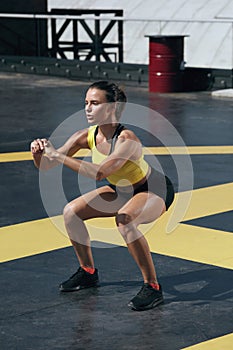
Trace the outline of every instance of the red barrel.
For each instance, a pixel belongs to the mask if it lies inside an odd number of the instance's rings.
[[[184,49],[184,36],[179,36],[175,35],[171,36],[154,35],[152,36],[148,36],[150,41],[149,42],[149,91],[154,92],[161,92],[161,93],[182,91],[182,72],[180,68],[183,63],[184,57],[183,53]]]

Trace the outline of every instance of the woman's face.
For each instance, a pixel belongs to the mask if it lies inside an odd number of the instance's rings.
[[[105,91],[94,88],[91,88],[87,91],[86,95],[85,104],[85,110],[88,123],[93,124],[91,123],[97,124],[106,123],[111,120],[112,112],[112,106],[113,104],[107,102],[106,95]]]

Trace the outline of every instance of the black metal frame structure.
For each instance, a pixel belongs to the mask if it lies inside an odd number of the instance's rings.
[[[56,18],[51,19],[52,43],[52,47],[50,51],[51,57],[59,57],[65,59],[67,59],[66,52],[73,52],[73,59],[83,59],[87,61],[91,60],[93,58],[97,61],[101,61],[101,59],[107,62],[112,62],[111,55],[115,56],[113,61],[123,63],[123,21],[110,19],[102,32],[100,27],[101,15],[106,14],[110,14],[116,17],[123,17],[123,10],[119,10],[97,9],[99,10],[83,9],[72,10],[68,9],[51,9],[51,15],[66,15],[75,16],[90,15],[99,16],[100,19],[94,19],[94,31],[88,24],[88,20],[84,19],[65,19],[59,30],[57,27],[57,21],[62,19]],[[112,28],[117,26],[117,43],[108,43],[104,41]],[[71,22],[72,22],[72,41],[65,41],[61,40],[61,37]],[[90,39],[90,41],[81,42],[79,38],[79,25],[81,25]],[[107,49],[113,49],[110,51]]]

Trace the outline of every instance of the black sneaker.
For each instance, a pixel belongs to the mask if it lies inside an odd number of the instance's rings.
[[[144,283],[141,289],[135,297],[129,302],[128,306],[133,310],[139,311],[148,310],[153,308],[162,303],[163,301],[162,289],[160,285],[159,284],[160,288],[161,289],[157,290],[151,287],[149,283]]]
[[[81,289],[93,287],[98,287],[99,285],[98,271],[96,268],[94,274],[91,274],[87,272],[81,267],[80,266],[76,273],[71,276],[68,280],[60,284],[59,289],[62,292],[68,292],[77,291]]]

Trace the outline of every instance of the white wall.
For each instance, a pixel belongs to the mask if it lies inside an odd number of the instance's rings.
[[[222,17],[232,17],[233,22],[233,0],[126,0],[48,0],[49,11],[52,8],[76,8],[81,9],[87,8],[100,9],[104,8],[109,9],[123,9],[125,18],[155,19],[153,22],[144,21],[128,22],[124,22],[124,61],[128,63],[148,63],[148,39],[144,35],[159,34],[166,34],[189,35],[185,40],[185,59],[187,66],[198,67],[221,68],[229,69],[233,67],[233,23],[205,23],[191,22],[191,20],[211,20]],[[159,22],[158,19],[175,20],[187,20],[187,22]],[[110,42],[115,40],[114,33],[108,39]],[[65,34],[66,39],[69,34]]]

